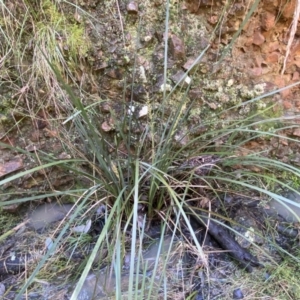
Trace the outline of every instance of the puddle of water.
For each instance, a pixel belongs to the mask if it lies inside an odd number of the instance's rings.
[[[97,277],[96,274],[89,274],[86,279],[84,283],[80,293],[78,297],[78,300],[83,300],[100,299],[106,297],[106,293],[103,291],[109,292],[110,285],[110,281],[106,281],[108,277],[106,273],[99,273]]]
[[[30,222],[29,220],[28,226],[38,231],[43,231],[50,224],[54,222],[62,220],[67,214],[70,210],[72,208],[73,204],[63,204],[61,205],[57,203],[46,203],[37,207],[36,209],[29,213]]]
[[[279,215],[280,215],[288,222],[292,222],[290,223],[296,222],[300,222],[300,207],[291,204],[286,202],[284,202],[285,205],[282,204],[274,199],[272,200],[271,200],[269,204],[271,208],[270,210],[271,210]],[[290,192],[283,196],[299,205],[300,206],[300,195],[294,192]]]
[[[181,256],[181,251],[178,251],[178,241],[176,241],[171,244],[172,240],[171,237],[166,237],[163,241],[160,251],[159,250],[160,241],[158,241],[150,245],[148,249],[143,253],[139,263],[140,263],[140,274],[138,277],[139,283],[138,285],[135,281],[134,286],[138,286],[144,279],[146,273],[146,281],[151,280],[152,272],[157,256],[160,257],[161,264],[163,264],[170,247],[172,255],[170,255],[169,260],[166,262],[168,271],[172,273],[172,284],[176,284],[176,278],[181,282],[184,275],[183,267],[187,262],[187,258]],[[128,291],[129,281],[129,270],[125,267],[131,263],[127,261],[130,253],[125,257],[125,266],[120,277],[117,279],[114,273],[108,268],[97,273],[90,273],[86,279],[77,300],[84,300],[105,299],[109,296],[114,296],[117,282],[121,287],[121,291],[125,293]],[[158,271],[155,275],[155,281],[159,282],[160,278],[163,274]],[[157,270],[162,270],[162,267]],[[135,279],[137,279],[135,274]]]

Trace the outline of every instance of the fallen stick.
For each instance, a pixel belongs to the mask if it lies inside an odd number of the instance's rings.
[[[204,226],[207,228],[208,232],[219,244],[223,249],[229,251],[229,255],[233,257],[237,261],[239,265],[249,272],[253,272],[253,266],[257,267],[261,266],[257,258],[253,255],[246,249],[240,246],[236,240],[232,236],[229,232],[227,228],[222,225],[217,223],[213,219],[208,217],[205,213],[201,212],[197,213],[186,203],[185,208],[188,213],[200,226]]]

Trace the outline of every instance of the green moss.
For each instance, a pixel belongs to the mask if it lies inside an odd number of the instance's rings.
[[[70,48],[70,51],[72,55],[73,56],[77,54],[80,56],[86,56],[86,55],[90,48],[90,44],[85,35],[84,29],[81,25],[75,24],[73,24],[73,25],[67,28],[67,43]]]
[[[0,211],[0,225],[1,223],[0,230],[0,235],[2,235],[4,234],[13,228],[20,223],[20,218],[17,216],[13,215],[9,213],[3,212],[1,208]]]
[[[16,110],[16,100],[14,100],[8,96],[9,97],[0,96],[0,124],[5,125],[9,125],[15,122],[11,116],[11,112],[14,110]]]
[[[268,280],[268,284],[266,284],[266,291],[273,295],[274,295],[274,289],[277,290],[276,293],[278,299],[299,299],[300,291],[299,281],[300,279],[300,274],[298,270],[300,266],[300,264],[290,259],[286,259],[279,267],[273,268],[268,272],[272,275]],[[286,287],[283,289],[282,287]]]
[[[0,97],[0,112],[5,112],[8,108],[12,108],[12,103],[11,99],[6,98],[2,97]]]
[[[279,178],[289,186],[297,190],[299,190],[300,188],[300,178],[296,175],[289,173],[291,172],[283,171],[278,176]]]
[[[37,30],[36,37],[36,44],[40,46],[43,45],[47,45],[47,52],[54,57],[57,52],[57,47],[61,49],[59,50],[67,57],[74,59],[78,57],[86,56],[91,47],[91,44],[85,32],[84,23],[74,23],[75,20],[69,18],[57,9],[59,8],[49,0],[42,3],[42,10],[38,13],[36,26]]]

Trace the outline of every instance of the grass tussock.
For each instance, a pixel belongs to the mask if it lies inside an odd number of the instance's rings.
[[[255,95],[248,100],[219,110],[206,119],[189,127],[192,112],[197,105],[194,101],[187,101],[192,82],[186,87],[180,87],[181,79],[171,90],[167,91],[168,73],[168,39],[164,41],[163,89],[160,104],[147,102],[148,115],[143,119],[130,109],[136,104],[131,95],[129,102],[125,95],[129,85],[133,91],[135,75],[122,88],[123,98],[118,107],[118,116],[109,106],[110,114],[109,125],[113,124],[113,131],[108,133],[96,124],[99,119],[103,120],[101,109],[108,101],[87,92],[82,83],[91,44],[80,16],[89,19],[90,15],[80,8],[65,1],[48,1],[37,3],[18,1],[16,5],[1,3],[1,45],[2,88],[12,90],[11,98],[0,105],[2,112],[11,111],[16,122],[4,134],[13,130],[22,135],[21,122],[28,120],[32,122],[45,121],[52,126],[50,131],[57,140],[64,151],[64,158],[59,158],[46,151],[28,151],[16,146],[0,142],[2,147],[26,156],[28,160],[34,161],[35,166],[0,180],[0,186],[7,186],[39,172],[45,175],[46,188],[31,195],[31,191],[1,202],[1,206],[38,201],[44,198],[75,203],[72,210],[51,235],[52,246],[44,246],[41,257],[20,288],[16,299],[20,299],[25,292],[34,289],[39,280],[53,281],[57,275],[72,274],[65,279],[78,279],[70,299],[77,299],[86,279],[91,271],[106,267],[115,281],[115,299],[195,299],[196,287],[199,282],[206,286],[214,285],[209,262],[209,253],[199,241],[186,209],[186,203],[197,202],[198,207],[219,220],[228,221],[227,216],[211,213],[212,199],[219,198],[226,193],[266,200],[274,199],[286,203],[290,201],[280,193],[287,190],[299,193],[299,168],[292,163],[278,160],[267,147],[251,148],[252,143],[286,140],[294,145],[300,144],[298,139],[284,133],[298,127],[297,120],[299,116],[284,116],[271,105],[262,105],[267,98],[289,87],[267,93]],[[259,286],[252,276],[238,278],[229,286],[244,286],[247,290],[255,289],[256,293],[253,297],[261,297],[271,294],[278,299],[288,299],[297,294],[292,264],[299,264],[299,257],[295,254],[289,260]],[[159,251],[150,263],[154,265],[150,273],[144,265],[143,251],[148,229],[159,223],[161,236],[157,241]],[[92,219],[98,207],[104,207],[101,217],[102,230],[95,239],[86,233],[74,234],[71,229]],[[63,174],[72,174],[72,186],[63,190],[54,188],[51,173],[55,167]],[[255,1],[229,45],[220,57],[219,64],[243,30],[244,26],[255,10],[259,1]],[[92,242],[93,246],[81,265],[72,265],[72,257]],[[197,76],[197,62],[205,56],[209,46],[203,50],[185,75]],[[195,268],[182,264],[187,253],[197,262]],[[165,37],[169,32],[169,1],[167,1],[165,20]],[[127,258],[127,275],[129,279],[125,288],[121,285],[124,275],[124,262]],[[172,240],[168,245],[163,244],[166,231]],[[256,246],[255,251],[268,255],[268,250]],[[187,280],[188,274],[194,274],[199,280]],[[223,115],[237,114],[236,118],[223,119]],[[246,108],[253,112],[246,115],[238,114]],[[75,13],[75,20],[67,13],[68,9]],[[279,281],[281,289],[272,289]],[[8,196],[9,192],[3,192],[1,196]]]

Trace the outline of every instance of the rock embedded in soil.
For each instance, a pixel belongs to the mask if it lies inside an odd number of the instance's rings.
[[[277,52],[272,52],[266,56],[266,60],[265,60],[266,62],[277,63],[279,60],[280,54]]]
[[[258,46],[262,45],[265,41],[265,37],[258,31],[256,31],[253,36],[253,40],[252,42],[253,44]]]
[[[140,118],[144,117],[148,115],[149,109],[147,105],[144,106],[143,105],[139,111],[138,116],[138,118]]]
[[[42,147],[38,144],[31,144],[25,147],[26,151],[31,152],[33,152],[41,148]]]
[[[296,136],[300,137],[300,128],[298,128],[293,131],[293,135]]]
[[[132,100],[139,102],[146,102],[147,98],[147,91],[143,85],[137,85],[130,89],[128,91],[128,97],[129,99],[132,98]]]
[[[93,68],[93,70],[97,71],[98,70],[102,70],[108,67],[109,66],[107,62],[96,62]]]
[[[274,28],[276,19],[275,15],[269,12],[264,12],[261,16],[261,26],[263,30],[268,31],[269,31]]]
[[[177,60],[181,60],[185,59],[185,47],[183,42],[182,39],[181,39],[174,34],[173,33],[169,39],[169,43],[170,53],[173,59]]]
[[[148,35],[144,37],[143,37],[142,41],[145,45],[149,45],[153,40],[153,36],[152,35]]]
[[[34,130],[31,134],[30,139],[32,142],[36,142],[39,141],[39,140],[41,136],[41,134],[39,130]]]
[[[237,288],[239,289],[235,289],[233,292],[233,299],[244,299],[244,296],[241,290],[242,289]]]
[[[101,125],[101,129],[105,132],[109,132],[113,130],[114,130],[114,126],[113,121],[111,118],[109,121],[104,121]]]
[[[185,64],[184,63],[183,68],[185,70],[189,70],[193,65],[195,62],[194,68],[195,67],[199,64],[199,62],[195,63],[196,62],[196,59],[194,58],[189,58]]]
[[[128,3],[127,8],[127,12],[131,14],[138,14],[138,6],[136,2],[132,1]]]
[[[191,83],[191,79],[186,73],[181,70],[180,70],[175,73],[175,74],[171,76],[171,80],[176,84],[180,83],[179,84],[180,86],[187,87]]]
[[[293,18],[296,6],[296,4],[297,0],[293,0],[285,2],[285,5],[282,5],[282,12],[281,10],[282,15],[285,19],[290,20]]]
[[[100,108],[102,113],[107,113],[111,112],[112,108],[110,104],[106,102],[101,104],[101,108]]]
[[[121,80],[123,76],[123,73],[121,69],[115,68],[113,69],[107,70],[109,71],[105,74],[108,76],[113,79],[116,79]]]
[[[0,178],[15,171],[19,170],[23,168],[23,160],[20,158],[15,158],[17,159],[13,160],[3,163],[0,163]]]

